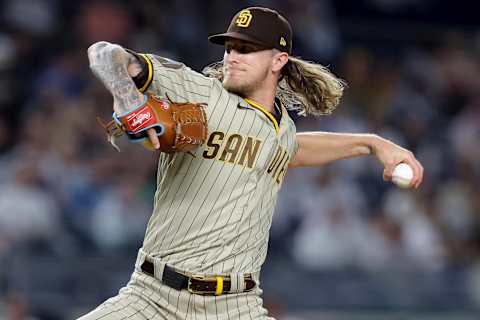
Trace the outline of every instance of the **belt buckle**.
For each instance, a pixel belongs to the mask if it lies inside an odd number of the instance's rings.
[[[223,283],[224,277],[218,276],[214,277],[198,276],[192,276],[188,278],[188,282],[187,289],[190,293],[194,294],[205,295],[221,295],[223,292]],[[215,281],[217,282],[216,289],[215,291],[199,290],[192,288],[192,279],[202,281]]]

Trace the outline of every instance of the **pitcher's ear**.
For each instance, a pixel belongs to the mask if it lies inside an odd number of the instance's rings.
[[[280,72],[280,71],[288,61],[289,56],[288,53],[284,52],[277,51],[274,56],[272,62],[272,71],[276,72]]]

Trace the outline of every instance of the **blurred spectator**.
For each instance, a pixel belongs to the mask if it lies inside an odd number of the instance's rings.
[[[9,24],[17,29],[27,32],[36,36],[44,36],[50,34],[57,26],[57,21],[56,17],[57,13],[57,1],[49,0],[6,0],[2,12],[3,17]]]
[[[445,265],[445,250],[439,228],[428,216],[422,203],[419,202],[419,198],[414,196],[413,192],[406,192],[397,188],[392,188],[385,196],[383,206],[383,210],[388,217],[399,227],[400,233],[400,241],[405,260],[401,261],[406,268],[433,271],[440,271]]]
[[[335,20],[335,16],[332,12],[331,1],[325,0],[298,0],[294,1],[287,1],[291,10],[288,15],[294,22],[292,27],[295,31],[296,42],[294,52],[303,52],[303,55],[315,57],[320,61],[331,61],[339,51],[341,44],[341,37]]]
[[[143,202],[139,194],[141,181],[135,180],[135,177],[124,177],[123,182],[104,190],[97,203],[92,209],[92,216],[90,230],[92,236],[97,246],[101,249],[107,252],[114,249],[122,249],[129,248],[133,250],[140,247],[151,210],[152,209]]]
[[[10,292],[6,300],[6,314],[4,315],[0,314],[0,318],[7,320],[34,320],[39,319],[32,316],[29,309],[29,305],[27,300],[24,295],[19,292]]]
[[[118,1],[91,1],[80,7],[80,11],[77,17],[77,26],[80,38],[85,47],[97,41],[108,41],[123,44],[133,35],[132,24],[132,17],[131,12],[128,8],[124,6]]]
[[[59,209],[57,204],[49,195],[45,190],[35,162],[27,161],[26,163],[18,164],[18,168],[11,168],[15,170],[12,176],[12,180],[7,183],[0,186],[0,233],[4,241],[17,242],[31,238],[38,238],[53,239],[59,228],[61,227],[59,219]]]
[[[461,111],[451,122],[449,133],[450,142],[453,148],[453,151],[458,159],[456,163],[461,164],[464,162],[473,166],[472,168],[477,170],[472,174],[479,176],[480,150],[479,146],[480,136],[480,97],[475,94],[474,98],[466,108]]]
[[[335,269],[353,266],[356,249],[356,245],[364,233],[364,225],[361,219],[361,213],[365,208],[365,204],[362,198],[362,194],[355,184],[346,182],[334,173],[332,165],[319,172],[315,179],[316,184],[307,190],[308,194],[303,194],[303,200],[300,204],[302,219],[300,226],[295,235],[292,255],[298,263],[309,269]]]

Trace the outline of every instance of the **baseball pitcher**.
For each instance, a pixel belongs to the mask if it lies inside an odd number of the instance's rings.
[[[277,195],[288,169],[301,166],[319,166],[336,160],[372,154],[384,165],[384,179],[389,180],[396,164],[406,162],[414,169],[413,187],[418,187],[422,180],[423,169],[412,153],[374,134],[338,134],[322,132],[296,133],[295,125],[286,110],[291,109],[305,115],[330,114],[339,103],[345,84],[323,66],[292,57],[292,30],[288,21],[276,11],[258,6],[239,11],[233,18],[227,32],[209,37],[210,42],[224,46],[225,52],[222,62],[207,67],[201,75],[183,64],[152,54],[140,54],[106,42],[95,43],[87,50],[92,71],[111,93],[114,99],[114,114],[112,122],[106,126],[112,143],[117,135],[125,133],[129,139],[151,149],[161,150],[158,163],[157,187],[153,210],[131,279],[120,292],[80,319],[270,319],[261,299],[260,271],[267,253],[268,236]]]

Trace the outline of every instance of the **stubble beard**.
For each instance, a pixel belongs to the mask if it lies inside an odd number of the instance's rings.
[[[224,67],[223,72],[223,79],[222,84],[225,89],[230,92],[238,95],[245,98],[253,96],[256,91],[261,89],[264,85],[263,81],[264,82],[267,77],[267,70],[264,71],[264,74],[260,74],[256,73],[252,74],[245,74],[245,73],[240,76],[230,76],[226,74],[226,71]]]
[[[224,74],[224,78],[222,83],[224,88],[228,91],[236,94],[242,97],[250,97],[257,90],[262,86],[262,80],[258,79],[251,78],[245,79],[245,77],[229,77]]]
[[[223,82],[223,87],[228,91],[232,93],[234,93],[240,96],[245,97],[249,95],[251,93],[252,89],[252,85],[249,84],[244,82],[239,81],[235,81],[231,79],[224,79]]]

